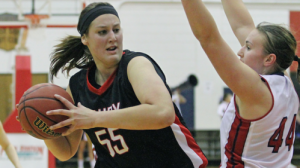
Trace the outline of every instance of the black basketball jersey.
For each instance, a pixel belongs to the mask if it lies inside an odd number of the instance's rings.
[[[186,127],[180,114],[176,106],[174,105],[176,116],[174,123],[170,126],[163,129],[155,130],[129,130],[113,128],[95,128],[84,130],[89,136],[95,147],[97,157],[96,168],[182,168],[205,167],[208,161]],[[97,85],[95,81],[95,75],[96,65],[89,69],[80,71],[71,77],[70,82],[70,87],[75,104],[79,102],[86,107],[98,112],[114,110],[135,106],[140,104],[128,79],[127,72],[127,67],[130,60],[137,56],[144,56],[152,63],[156,71],[163,81],[170,92],[170,100],[172,95],[168,86],[167,86],[165,77],[162,71],[155,61],[147,55],[143,53],[125,50],[116,70],[102,86]]]

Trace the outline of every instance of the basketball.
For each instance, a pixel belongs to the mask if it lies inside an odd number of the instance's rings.
[[[67,116],[59,115],[47,115],[46,112],[50,110],[61,109],[67,109],[63,103],[62,103],[54,97],[54,94],[58,94],[73,103],[73,101],[69,94],[62,88],[54,84],[47,83],[38,84],[33,86],[26,91],[21,98],[19,102],[18,111],[19,120],[23,129],[29,134],[34,137],[40,139],[50,139],[55,138],[61,136],[61,133],[67,130],[69,127],[65,127],[54,130],[50,130],[49,127],[59,122],[67,119]]]

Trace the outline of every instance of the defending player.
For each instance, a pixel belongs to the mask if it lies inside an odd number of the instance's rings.
[[[234,96],[225,113],[222,120],[221,131],[221,167],[276,167],[280,168],[287,167],[292,159],[293,153],[294,134],[296,114],[299,106],[299,100],[292,83],[288,76],[284,76],[284,70],[288,68],[294,59],[299,62],[295,52],[297,43],[293,35],[286,29],[280,26],[271,24],[260,24],[255,28],[251,17],[241,0],[223,0],[225,11],[232,27],[242,46],[241,50],[238,53],[239,59],[222,38],[212,17],[201,0],[181,0],[191,27],[194,34],[200,43],[214,67],[222,79],[230,88],[234,92]]]

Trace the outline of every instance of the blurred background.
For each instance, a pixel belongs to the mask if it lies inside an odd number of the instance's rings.
[[[193,35],[182,7],[180,0],[106,0],[115,7],[119,14],[123,31],[124,49],[145,52],[157,61],[166,75],[169,86],[176,90],[183,83],[190,85],[179,91],[179,96],[183,96],[184,102],[179,103],[180,108],[187,125],[208,158],[210,166],[218,166],[220,161],[219,140],[219,130],[221,119],[217,112],[219,104],[222,100],[223,95],[231,92],[220,78],[206,56],[199,43]],[[80,36],[76,28],[79,15],[82,9],[90,3],[99,1],[81,0],[0,0],[0,119],[4,124],[4,128],[8,132],[10,140],[15,143],[21,162],[25,164],[30,164],[29,168],[40,167],[58,168],[77,166],[77,156],[66,162],[61,162],[52,157],[41,140],[34,139],[32,144],[20,144],[19,131],[15,131],[16,124],[10,119],[17,103],[23,87],[49,82],[49,57],[54,47],[63,38],[68,35]],[[300,40],[300,0],[243,0],[254,19],[255,24],[265,21],[273,23],[284,24],[292,30],[297,40]],[[203,0],[212,14],[222,35],[234,51],[238,52],[240,46],[231,29],[221,5],[221,0]],[[64,88],[68,86],[68,76],[61,73],[52,82]],[[298,142],[296,138],[293,164],[300,165],[300,148]],[[5,168],[12,167],[2,149],[0,153],[0,165],[5,164]],[[191,74],[195,76],[198,82],[194,85],[190,83],[189,78]],[[288,70],[295,81],[295,64]],[[300,93],[299,85],[294,81],[297,92]],[[84,155],[86,158],[88,150],[86,148]],[[84,166],[89,167],[87,159]],[[70,75],[74,74],[78,70],[73,70]],[[33,165],[32,161],[38,163]],[[300,138],[300,134],[295,137]]]

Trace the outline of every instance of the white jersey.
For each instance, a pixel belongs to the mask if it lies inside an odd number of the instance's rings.
[[[250,120],[243,119],[236,110],[235,101],[235,97],[234,95],[223,117],[221,127],[221,167],[223,168],[227,167],[244,168],[275,168],[286,168],[290,164],[293,154],[294,135],[295,129],[296,116],[299,106],[299,100],[296,92],[290,80],[287,76],[277,75],[261,75],[262,80],[264,80],[268,86],[273,98],[273,105],[267,114],[258,119]]]

